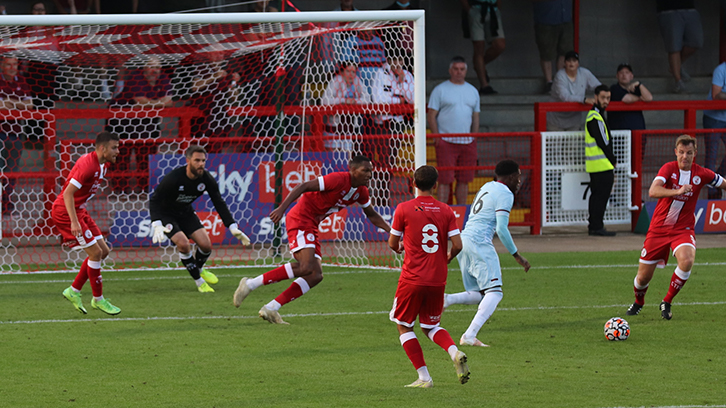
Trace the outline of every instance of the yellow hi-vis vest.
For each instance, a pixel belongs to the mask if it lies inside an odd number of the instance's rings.
[[[597,144],[595,139],[590,134],[586,125],[585,128],[585,149],[586,171],[589,173],[594,173],[606,171],[615,169],[614,167],[603,151]],[[588,112],[586,123],[589,122],[592,118],[602,123],[608,141],[610,141],[611,137],[604,120],[600,113],[593,109]]]

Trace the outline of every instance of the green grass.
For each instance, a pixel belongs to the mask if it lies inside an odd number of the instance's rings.
[[[417,376],[400,345],[395,325],[387,319],[399,274],[393,271],[325,267],[325,280],[311,292],[280,310],[290,326],[274,326],[256,317],[258,309],[288,286],[288,282],[259,288],[236,310],[230,300],[240,277],[258,275],[259,269],[215,269],[220,281],[214,294],[199,294],[184,270],[103,272],[105,293],[123,312],[115,318],[90,309],[90,287],[84,287],[84,302],[90,313],[83,317],[60,294],[73,278],[73,273],[0,275],[0,353],[3,357],[0,388],[0,407],[427,407],[614,407],[713,405],[726,403],[726,302],[722,250],[700,249],[691,278],[674,302],[674,320],[662,321],[656,306],[666,292],[673,266],[657,271],[640,316],[630,317],[631,338],[624,342],[607,342],[601,330],[607,318],[623,315],[632,298],[632,282],[636,269],[638,252],[528,254],[533,267],[526,275],[510,257],[504,257],[504,299],[479,336],[491,349],[467,349],[472,374],[470,383],[460,386],[447,354],[416,330],[436,386],[429,390],[402,388]],[[457,341],[475,313],[475,306],[454,306],[445,312],[441,323]],[[452,265],[447,292],[462,290],[458,268]]]

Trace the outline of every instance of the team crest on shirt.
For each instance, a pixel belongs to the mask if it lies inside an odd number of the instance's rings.
[[[677,180],[678,178],[675,173],[672,173],[671,178],[672,179]]]
[[[203,183],[201,183],[197,185],[197,190],[200,191],[200,192],[205,190],[205,184]]]
[[[701,180],[700,176],[694,176],[692,180],[694,185],[699,185],[701,182]]]

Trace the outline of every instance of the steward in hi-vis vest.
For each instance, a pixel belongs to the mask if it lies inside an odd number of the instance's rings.
[[[614,172],[617,162],[613,152],[612,139],[605,120],[602,115],[609,103],[611,95],[608,86],[600,85],[595,90],[595,103],[592,110],[588,112],[585,129],[585,150],[586,170],[590,176],[590,185],[591,193],[588,204],[589,220],[588,235],[609,236],[615,236],[614,232],[607,231],[604,227],[604,217],[614,182]]]

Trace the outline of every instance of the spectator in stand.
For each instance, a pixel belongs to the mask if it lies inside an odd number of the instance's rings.
[[[384,42],[388,47],[395,46],[404,57],[404,61],[403,68],[412,71],[413,35],[413,21],[405,21],[405,26],[402,26],[397,29],[389,29],[384,31],[382,35]],[[420,8],[420,0],[404,0],[400,1],[395,1],[389,6],[382,10],[415,10]]]
[[[279,12],[278,8],[271,5],[271,0],[259,0],[250,5],[250,12]]]
[[[357,34],[352,36],[345,41],[342,54],[343,60],[351,60],[358,63],[358,74],[364,84],[368,89],[368,94],[372,93],[373,80],[386,62],[386,54],[384,42],[377,33],[371,30],[361,30]]]
[[[197,137],[204,136],[217,138],[228,137],[232,129],[235,118],[231,117],[227,114],[227,107],[236,104],[240,97],[241,66],[233,61],[229,64],[225,59],[225,52],[217,47],[214,51],[208,53],[209,63],[199,65],[191,88],[192,94],[191,105],[199,109],[205,114],[202,118],[192,118],[192,135]],[[220,151],[222,141],[214,140],[209,143],[206,149],[208,153],[215,153]]]
[[[681,65],[699,49],[703,46],[703,30],[699,13],[695,8],[695,0],[656,0],[656,6],[660,29],[668,56],[669,68],[675,82],[672,90],[676,93],[683,93],[687,91],[685,84],[690,78]]]
[[[381,203],[374,203],[374,205],[389,205],[388,199],[392,174],[391,168],[396,166],[397,149],[400,135],[410,132],[411,127],[406,116],[399,114],[394,115],[383,115],[374,117],[376,135],[388,135],[384,138],[378,138],[371,140],[364,139],[362,145],[362,154],[370,158],[378,172],[378,174],[374,173],[370,188],[374,197],[381,199]],[[391,105],[414,104],[414,78],[412,74],[403,68],[403,57],[396,55],[392,55],[387,58],[387,62],[378,73],[374,81],[373,90],[373,103]]]
[[[329,83],[321,99],[321,105],[340,105],[367,104],[371,103],[371,97],[366,87],[357,75],[357,65],[351,61],[343,61],[340,65],[340,71]],[[354,135],[361,135],[362,123],[362,118],[360,114],[337,114],[329,116],[324,134],[328,136],[336,136],[336,139],[326,139],[325,147],[334,150],[349,152],[353,151],[353,140],[344,137]]]
[[[506,45],[502,21],[499,8],[501,0],[461,0],[462,6],[468,17],[468,26],[474,49],[474,68],[480,83],[479,93],[483,95],[498,94],[490,85],[489,77],[486,66],[494,61],[504,50]]]
[[[334,11],[359,11],[354,5],[354,0],[340,0],[340,6],[336,8],[332,10]]]
[[[651,92],[639,81],[634,80],[634,76],[630,64],[624,63],[617,67],[616,77],[618,81],[610,87],[611,97],[611,102],[616,101],[621,101],[628,104],[640,101],[649,102],[653,100]],[[608,115],[608,127],[612,130],[646,130],[644,118],[642,111],[611,111]],[[645,153],[646,137],[642,134],[642,157]]]
[[[451,59],[449,70],[450,79],[436,86],[432,92],[428,103],[427,120],[431,133],[436,134],[457,133],[477,133],[479,129],[480,98],[476,88],[465,81],[467,65],[463,57],[457,56]],[[447,137],[435,140],[437,164],[442,167],[461,166],[474,167],[477,163],[477,152],[476,143],[473,137]],[[438,200],[448,204],[451,191],[451,185],[456,178],[457,183],[455,191],[456,200],[458,205],[463,205],[467,203],[468,193],[468,183],[474,180],[475,169],[465,169],[463,170],[440,170],[439,175],[439,185],[437,191]]]
[[[147,113],[142,113],[135,118],[136,114],[123,112],[117,116],[121,117],[130,116],[130,118],[108,120],[107,130],[133,140],[139,140],[138,144],[125,143],[120,146],[116,165],[116,177],[111,178],[114,191],[121,191],[130,192],[129,175],[124,173],[130,170],[131,155],[135,153],[136,163],[136,171],[144,174],[137,177],[136,192],[148,191],[148,156],[155,153],[155,146],[142,142],[160,137],[160,118],[149,118]],[[141,70],[134,71],[126,78],[120,77],[116,82],[112,107],[121,108],[133,107],[142,110],[156,110],[171,106],[172,102],[170,81],[168,76],[163,72],[159,58],[151,57]]]
[[[706,148],[705,159],[705,167],[719,174],[723,174],[726,170],[726,156],[722,159],[721,163],[717,166],[718,157],[721,140],[726,146],[726,134],[722,133],[710,133],[705,135]],[[713,72],[712,81],[707,100],[726,100],[726,62],[722,62]],[[706,129],[721,129],[726,128],[726,110],[705,110],[703,118],[703,127]],[[708,193],[708,199],[719,199],[723,196],[721,190],[709,186]]]
[[[559,70],[555,76],[551,93],[551,97],[556,101],[561,102],[578,102],[584,105],[591,105],[595,103],[595,98],[586,96],[588,92],[591,92],[602,83],[587,69],[580,67],[579,60],[579,54],[574,51],[570,51],[565,54],[565,68]],[[573,131],[582,130],[583,121],[582,118],[582,112],[549,112],[547,130],[552,131]]]
[[[556,59],[557,70],[564,68],[566,52],[574,48],[574,30],[572,20],[572,0],[533,0],[535,37],[540,57],[540,65],[545,78],[545,93],[550,93],[553,81],[552,61]]]
[[[23,110],[33,108],[33,100],[30,89],[24,78],[18,74],[18,59],[13,57],[3,57],[0,66],[0,109]],[[0,165],[0,173],[15,172],[19,171],[23,148],[23,142],[22,138],[23,130],[22,121],[14,119],[5,119],[0,122]],[[13,192],[16,182],[15,178],[2,177],[5,184],[2,188],[2,214],[11,214],[15,204],[10,201],[10,197]]]

